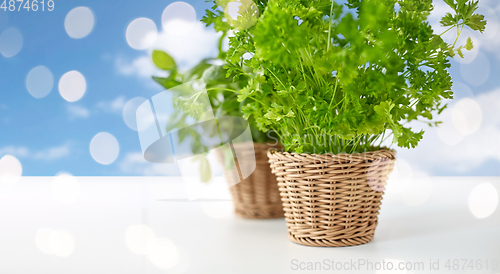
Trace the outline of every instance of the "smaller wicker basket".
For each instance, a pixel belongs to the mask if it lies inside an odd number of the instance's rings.
[[[290,239],[299,244],[310,246],[321,246],[334,247],[360,245],[368,242],[373,238],[378,219],[378,215],[387,178],[394,166],[395,152],[391,150],[380,150],[373,152],[367,152],[359,154],[329,154],[317,155],[301,154],[273,151],[268,152],[269,161],[273,173],[277,176],[278,184],[282,199]]]
[[[263,144],[253,143],[253,146],[245,143],[239,144],[233,144],[234,149],[239,151],[239,153],[246,154],[255,153],[256,168],[254,172],[248,177],[240,182],[238,173],[234,168],[230,170],[224,170],[226,179],[231,186],[230,191],[232,196],[235,209],[235,214],[243,218],[256,219],[283,218],[284,214],[275,174],[274,176],[271,171],[268,161],[267,154],[269,150],[279,148],[279,146],[274,146]],[[216,150],[219,161],[224,162],[224,155],[220,150]],[[239,164],[245,164],[240,162]]]

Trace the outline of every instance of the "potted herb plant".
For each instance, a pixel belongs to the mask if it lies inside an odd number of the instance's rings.
[[[396,151],[382,146],[384,140],[391,138],[393,143],[406,148],[415,148],[425,131],[414,131],[406,124],[416,120],[424,121],[434,127],[440,123],[430,121],[445,109],[444,99],[452,99],[452,79],[448,71],[451,58],[473,47],[471,38],[463,45],[457,45],[458,38],[465,27],[481,32],[485,29],[485,16],[475,13],[479,2],[463,0],[444,0],[454,11],[442,17],[441,24],[457,34],[457,40],[451,44],[446,43],[439,34],[434,33],[427,19],[433,8],[432,0],[350,0],[346,1],[322,0],[309,1],[295,0],[240,1],[242,19],[249,21],[258,9],[259,17],[250,24],[232,25],[225,14],[231,2],[220,0],[207,15],[206,22],[212,22],[216,28],[231,25],[234,32],[226,58],[228,72],[232,75],[248,76],[246,86],[240,89],[238,96],[245,117],[251,117],[261,131],[274,130],[286,150],[268,153],[270,165],[278,180],[290,239],[296,243],[312,246],[347,246],[363,244],[371,240],[378,222],[377,218],[387,177],[394,165]]]
[[[283,210],[275,177],[272,173],[268,163],[267,153],[270,149],[281,147],[277,142],[271,142],[272,133],[259,131],[255,125],[255,120],[249,119],[249,126],[252,134],[253,142],[233,143],[233,148],[229,147],[220,148],[216,150],[219,161],[223,163],[225,176],[230,188],[234,204],[236,215],[246,218],[262,219],[283,217]],[[237,101],[237,91],[248,84],[248,77],[242,77],[234,78],[224,67],[224,61],[226,54],[222,49],[222,43],[227,31],[224,31],[219,43],[219,57],[206,59],[187,71],[180,71],[177,67],[175,60],[166,52],[155,50],[152,54],[153,61],[157,67],[168,72],[168,77],[153,77],[154,80],[170,92],[177,100],[175,104],[178,110],[169,118],[167,131],[184,128],[188,126],[193,114],[194,102],[190,101],[183,102],[181,98],[186,97],[193,98],[192,94],[185,94],[187,89],[175,88],[181,85],[195,81],[202,81],[206,87],[200,92],[207,92],[208,96],[215,118],[230,116],[242,117],[240,105],[245,102]],[[184,130],[178,131],[180,143],[190,137],[192,153],[198,155],[195,159],[199,162],[201,182],[209,182],[212,177],[210,164],[206,156],[208,149],[199,138],[203,138],[195,131]],[[234,162],[238,161],[234,151],[238,151],[240,157],[255,158],[256,167],[254,172],[248,177],[240,182],[240,176]],[[240,159],[239,164],[246,164]]]

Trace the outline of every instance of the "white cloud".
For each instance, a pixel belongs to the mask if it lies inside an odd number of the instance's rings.
[[[490,92],[481,94],[475,97],[475,101],[481,109],[482,115],[482,121],[479,129],[470,135],[464,136],[460,136],[458,144],[450,145],[445,144],[439,136],[437,128],[424,128],[426,131],[424,138],[416,149],[409,150],[405,149],[398,149],[398,157],[407,161],[413,166],[417,167],[422,170],[432,171],[432,173],[449,174],[451,173],[456,174],[464,173],[478,168],[486,162],[490,160],[500,161],[500,146],[497,144],[500,139],[500,88]],[[452,105],[437,119],[445,117],[453,117],[445,112],[452,112],[454,105]],[[454,122],[447,118],[442,121],[448,126]],[[460,134],[459,129],[455,132],[450,134]],[[466,115],[465,119],[475,119]]]
[[[152,61],[150,56],[141,56],[130,62],[129,62],[120,57],[116,59],[115,64],[119,73],[128,76],[136,76],[140,78],[149,78],[150,80],[151,76],[160,74],[164,72],[157,68]]]
[[[116,59],[115,64],[119,73],[128,76],[135,75],[141,78],[145,78],[149,79],[154,75],[163,75],[166,73],[158,68],[152,63],[151,56],[152,51],[156,49],[164,51],[171,55],[175,60],[178,67],[182,70],[188,69],[194,66],[204,59],[211,57],[216,57],[218,52],[218,41],[221,34],[215,32],[212,28],[208,28],[200,22],[196,22],[192,27],[191,31],[186,34],[181,36],[165,32],[165,31],[160,32],[156,41],[152,47],[147,51],[147,55],[140,56],[132,61],[127,61],[120,57]],[[192,24],[188,22],[179,21],[180,24]]]
[[[15,156],[21,158],[27,158],[37,160],[55,160],[63,158],[69,156],[71,153],[71,147],[69,143],[37,151],[34,151],[24,146],[18,146],[20,147],[13,146],[9,146],[0,148],[0,157],[7,154]]]
[[[211,28],[207,28],[202,22],[196,22],[190,32],[183,36],[179,36],[167,33],[165,31],[161,32],[152,48],[162,50],[170,54],[175,60],[178,66],[182,69],[190,68],[194,66],[203,59],[211,57],[216,57],[218,52],[218,41],[221,34],[216,32]]]
[[[33,156],[34,159],[49,160],[53,160],[63,158],[70,155],[70,148],[69,144],[65,144],[60,146],[50,148],[34,153]]]
[[[99,102],[96,106],[100,109],[107,112],[113,112],[111,113],[121,114],[127,102],[126,98],[124,96],[120,96],[111,101],[103,101]]]
[[[7,147],[0,148],[0,156],[6,155],[7,154],[12,155],[18,157],[25,157],[30,154],[28,148],[24,147],[7,146]]]
[[[84,107],[82,106],[70,104],[71,105],[67,105],[67,110],[69,114],[70,119],[81,118],[88,118],[90,115],[90,111]]]
[[[125,158],[119,163],[120,168],[123,173],[133,175],[156,176],[179,176],[180,174],[176,165],[174,164],[158,164],[147,162],[144,158],[141,152],[132,152],[127,154],[126,154]]]

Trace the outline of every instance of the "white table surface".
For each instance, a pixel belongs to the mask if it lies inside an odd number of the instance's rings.
[[[232,215],[232,204],[225,191],[218,200],[187,201],[180,178],[168,177],[76,177],[77,182],[66,188],[54,184],[54,177],[23,177],[16,185],[0,186],[0,274],[27,273],[92,273],[118,273],[122,274],[163,273],[462,273],[500,273],[500,269],[492,270],[494,260],[500,261],[500,207],[486,218],[476,218],[470,208],[470,199],[477,204],[476,196],[470,197],[472,190],[480,184],[490,184],[500,193],[500,178],[486,177],[434,177],[413,179],[409,182],[390,182],[384,198],[375,237],[370,243],[360,246],[340,248],[317,248],[298,245],[288,239],[285,221],[281,219],[265,220],[245,220]],[[126,229],[136,225],[144,225],[153,231],[158,242],[171,240],[175,247],[163,245],[163,249],[147,241],[146,255],[136,254],[127,243]],[[383,263],[391,263],[395,269],[401,262],[419,267],[418,263],[423,262],[423,269],[382,271],[369,268],[369,262],[375,268]],[[368,265],[356,269],[330,270],[324,263],[332,260],[345,264],[349,268],[351,260],[358,263],[363,261]],[[457,270],[453,270],[453,261],[446,267],[447,261],[456,259],[461,260]],[[439,261],[439,271],[430,271],[430,263]],[[41,231],[53,231],[48,240]],[[310,265],[316,266],[315,270],[306,270]],[[166,261],[175,265],[165,266]],[[159,268],[163,264],[166,269]]]

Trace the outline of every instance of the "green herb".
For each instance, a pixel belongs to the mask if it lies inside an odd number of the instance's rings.
[[[399,147],[414,148],[422,138],[425,131],[415,131],[407,126],[408,122],[416,120],[435,126],[439,122],[431,122],[433,114],[440,113],[446,108],[443,99],[452,99],[452,80],[448,70],[450,66],[449,59],[457,54],[463,56],[462,51],[473,49],[472,41],[468,39],[466,45],[456,45],[464,26],[483,33],[486,23],[483,15],[475,13],[479,1],[451,0],[444,1],[455,11],[444,16],[440,23],[457,32],[457,39],[451,45],[444,42],[440,34],[435,34],[427,20],[433,7],[432,0],[350,0],[343,4],[338,1],[316,0],[271,0],[255,2],[260,17],[252,22],[247,13],[248,4],[240,4],[239,13],[248,15],[239,17],[244,22],[237,24],[227,18],[228,1],[214,1],[214,5],[202,20],[224,34],[233,29],[234,35],[230,40],[226,60],[227,75],[240,84],[239,79],[245,79],[246,85],[238,89],[238,97],[245,117],[253,120],[261,131],[274,130],[288,151],[300,153],[352,153],[379,149],[383,139],[392,138]],[[243,58],[246,53],[254,54],[252,58]]]

